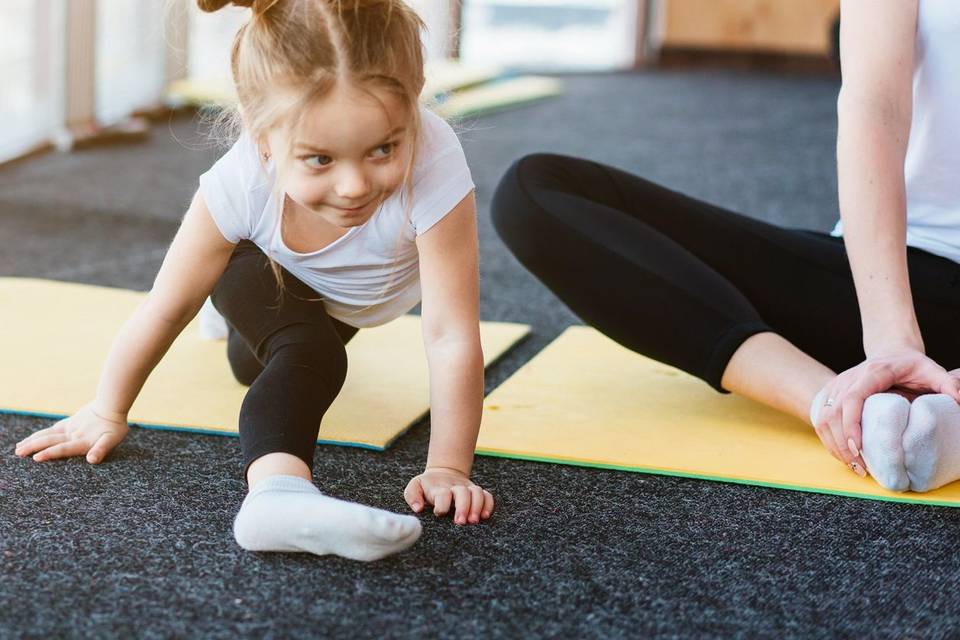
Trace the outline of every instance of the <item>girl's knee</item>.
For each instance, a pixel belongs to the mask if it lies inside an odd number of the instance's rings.
[[[347,358],[345,346],[334,328],[328,323],[299,323],[280,329],[263,341],[258,352],[259,358],[269,367],[275,360],[279,365],[305,368],[322,374],[327,384],[339,389],[345,381],[347,370]]]

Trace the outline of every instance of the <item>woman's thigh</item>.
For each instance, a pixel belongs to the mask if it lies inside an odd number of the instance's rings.
[[[853,280],[842,240],[820,233],[779,227],[685,196],[623,171],[586,160],[540,153],[517,162],[506,175],[495,199],[494,215],[499,227],[529,227],[511,235],[527,235],[526,241],[537,245],[533,252],[549,252],[554,234],[569,239],[572,235],[616,253],[624,259],[591,276],[597,279],[618,280],[628,292],[633,285],[631,269],[636,266],[640,275],[652,271],[669,272],[679,293],[686,283],[697,282],[706,307],[729,305],[747,318],[746,302],[770,328],[834,370],[843,370],[863,360],[861,323]],[[932,357],[940,356],[946,366],[960,355],[960,341],[944,339],[943,324],[954,322],[960,310],[956,281],[960,265],[913,248],[908,250],[911,279],[920,322]],[[715,281],[698,274],[705,269],[720,277]],[[507,216],[518,216],[522,221],[502,221]],[[698,278],[684,278],[690,272]]]

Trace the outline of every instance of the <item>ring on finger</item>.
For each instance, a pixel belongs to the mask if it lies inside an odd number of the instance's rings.
[[[824,401],[824,406],[831,407],[834,405],[834,399],[829,397]]]

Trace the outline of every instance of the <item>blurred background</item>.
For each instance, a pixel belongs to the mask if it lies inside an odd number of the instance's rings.
[[[211,96],[211,88],[229,89],[228,54],[232,35],[249,13],[240,8],[202,15],[188,0],[3,0],[0,4],[0,163],[55,146],[64,149],[105,136],[113,139],[142,132],[142,124],[128,118],[187,103],[218,102],[224,92]],[[777,69],[828,69],[835,54],[834,31],[840,0],[467,0],[411,0],[429,26],[424,38],[428,55],[443,80],[439,91],[465,90],[517,70],[552,73],[601,72],[697,65],[725,66],[763,65]],[[467,110],[488,111],[556,92],[558,87],[527,86]],[[450,59],[462,64],[452,69],[442,63]]]

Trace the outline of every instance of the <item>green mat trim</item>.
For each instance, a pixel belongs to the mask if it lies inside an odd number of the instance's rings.
[[[477,449],[475,454],[483,456],[555,464],[562,464],[583,467],[686,478],[790,490],[795,491],[864,499],[887,502],[914,504],[924,506],[948,507],[957,508],[960,504],[953,502],[946,502],[905,497],[892,497],[824,489],[759,481],[753,481],[676,471],[664,470],[646,467],[636,467],[603,463],[599,463],[517,454],[509,454],[481,449]]]

